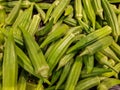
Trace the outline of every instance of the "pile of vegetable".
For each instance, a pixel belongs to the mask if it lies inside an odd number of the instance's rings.
[[[93,90],[114,90],[111,88],[119,88],[120,80],[120,40],[120,0],[53,0],[6,0],[0,0],[0,90]]]

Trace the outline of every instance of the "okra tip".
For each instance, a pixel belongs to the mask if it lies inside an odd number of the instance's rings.
[[[79,56],[83,56],[89,54],[89,51],[88,50],[84,50]]]
[[[49,67],[48,66],[44,66],[40,68],[39,68],[37,72],[37,74],[39,74],[43,77],[47,78],[49,74],[48,75],[49,69]]]

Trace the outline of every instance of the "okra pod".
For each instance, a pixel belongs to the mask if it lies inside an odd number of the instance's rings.
[[[33,66],[35,70],[35,73],[41,75],[43,77],[48,77],[49,66],[48,65],[43,54],[43,53],[39,48],[39,46],[34,39],[26,30],[21,27],[18,28],[22,31],[22,32],[25,43],[26,48],[31,61]]]
[[[47,11],[46,14],[45,20],[44,23],[46,23],[49,19],[51,15],[53,12],[52,11],[60,2],[60,0],[55,0]]]
[[[65,90],[75,90],[75,86],[76,86],[79,78],[82,67],[82,63],[83,59],[82,57],[77,56],[73,65],[70,72],[69,77],[68,75],[67,81],[65,86]]]
[[[42,20],[43,22],[45,19],[46,15],[44,11],[36,4],[35,3],[35,8],[36,8],[38,13],[39,13]]]
[[[83,61],[85,65],[86,71],[87,73],[91,73],[93,69],[94,65],[94,56],[92,55],[86,55],[84,56],[83,57]]]
[[[56,84],[56,82],[59,78],[60,77],[63,70],[62,68],[57,71],[54,71],[51,78],[51,87],[55,82]]]
[[[67,16],[64,20],[64,24],[65,23],[71,26],[77,26],[77,21],[75,19],[68,17]]]
[[[75,3],[75,17],[80,20],[81,20],[81,19],[83,15],[83,14],[82,10],[83,12],[82,7],[82,1],[80,0],[76,0],[74,1]]]
[[[102,64],[106,65],[107,66],[113,70],[118,73],[118,71],[113,68],[115,67],[112,67],[108,61],[108,59],[105,55],[100,52],[96,52],[98,53],[95,53],[95,56],[96,60]]]
[[[72,12],[73,14],[73,9],[72,5],[68,5],[65,10],[64,16],[69,16]]]
[[[105,78],[99,77],[89,77],[91,78],[86,78],[82,80],[79,81],[75,89],[76,90],[87,90],[95,86],[99,85],[101,80]]]
[[[50,32],[46,38],[40,46],[40,48],[43,48],[48,44],[58,39],[64,35],[68,29],[69,28],[68,25],[64,24],[63,24],[57,28],[55,28],[57,29],[52,32]]]
[[[87,15],[89,19],[92,23],[92,26],[94,30],[95,28],[95,24],[96,18],[95,13],[92,6],[91,1],[92,0],[82,0],[83,4],[83,8],[84,8],[86,14],[89,14]]]
[[[96,14],[100,16],[101,19],[103,19],[103,9],[101,4],[101,0],[94,0],[90,1],[94,4],[92,4],[94,8],[93,8]]]
[[[28,31],[33,37],[37,31],[37,30],[39,26],[39,22],[40,24],[41,18],[38,16],[40,15],[34,15],[30,25],[28,29]]]
[[[26,84],[27,82],[23,71],[22,71],[19,78],[17,88],[17,90],[26,90]]]
[[[52,71],[59,61],[60,59],[64,54],[67,50],[68,48],[74,40],[76,34],[77,36],[81,31],[82,30],[78,31],[76,28],[77,32],[69,33],[66,35],[65,36],[62,40],[61,39],[53,49],[49,55],[47,59],[48,63],[50,67],[50,73]]]
[[[106,36],[110,34],[112,30],[111,31],[111,27],[107,26],[104,26],[104,27],[97,30],[89,34],[85,37],[81,38],[81,40],[79,41],[68,50],[67,53],[69,53],[80,49],[96,41],[96,40],[100,40],[99,39]]]
[[[3,83],[2,88],[4,90],[17,90],[17,84],[18,70],[17,57],[15,47],[15,42],[14,41],[12,29],[11,29],[8,35],[8,38],[6,40],[5,49],[3,59],[3,74],[2,85]],[[11,82],[8,82],[9,81]]]
[[[113,42],[110,46],[111,49],[119,56],[120,56],[120,47],[114,40]]]
[[[64,66],[70,61],[72,60],[76,53],[77,52],[74,52],[63,56],[59,62],[57,69],[58,70]]]
[[[22,0],[19,0],[18,4],[17,2],[16,4],[9,14],[5,21],[6,24],[8,25],[12,25],[13,24],[15,20],[18,15],[20,8]]]
[[[104,15],[106,18],[106,22],[107,20],[108,25],[110,25],[112,29],[112,34],[116,42],[118,39],[119,34],[120,36],[120,32],[118,24],[117,18],[115,13],[110,5],[111,4],[107,1],[109,0],[101,0],[102,2],[103,12],[106,14]]]
[[[86,71],[87,70],[83,70],[81,73],[81,78],[85,78],[92,77],[99,76],[105,73],[108,73],[112,71],[111,69],[102,68],[94,67],[92,71],[92,72],[87,74]]]
[[[58,81],[55,89],[57,90],[63,83],[66,79],[68,74],[69,74],[71,67],[73,63],[73,59],[67,63],[64,67],[61,75],[59,81]]]
[[[111,45],[112,41],[113,43],[113,38],[111,36],[107,36],[103,38],[90,45],[86,47],[84,51],[79,55],[82,56],[87,54],[92,55],[98,51],[102,50],[103,49],[104,49],[110,45]]]
[[[50,20],[53,18],[54,18],[54,23],[56,23],[64,11],[64,10],[70,2],[70,0],[61,0],[59,3],[54,9],[51,15]]]
[[[103,90],[103,88],[103,87],[107,89],[104,89],[104,90],[108,90],[114,86],[120,84],[120,80],[119,79],[111,78],[107,78],[105,79],[98,85],[97,89],[99,90]],[[101,87],[101,85],[102,85],[102,86]]]
[[[120,62],[119,58],[118,58],[114,52],[108,47],[100,51],[103,53],[103,54],[112,59],[116,61],[116,62]]]

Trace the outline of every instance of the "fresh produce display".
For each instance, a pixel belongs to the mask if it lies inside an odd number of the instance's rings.
[[[120,90],[120,0],[0,0],[0,90]]]

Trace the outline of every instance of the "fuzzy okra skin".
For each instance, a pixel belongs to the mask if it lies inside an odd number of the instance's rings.
[[[3,77],[2,82],[3,80],[2,84],[3,82],[2,89],[5,90],[17,90],[17,84],[18,70],[17,57],[15,47],[15,42],[14,41],[12,29],[11,29],[8,35],[8,38],[6,40],[4,53],[3,60]]]
[[[67,53],[71,53],[72,52],[80,49],[98,40],[101,38],[106,36],[110,34],[112,31],[110,26],[104,26],[104,27],[97,30],[89,34],[85,37],[81,38],[81,40],[79,41],[68,50]]]
[[[75,87],[79,78],[82,67],[82,63],[83,59],[82,57],[77,56],[74,63],[72,67],[69,75],[67,79],[66,85],[65,86],[65,90],[75,90]]]
[[[106,18],[106,20],[109,26],[111,26],[112,30],[112,34],[115,40],[116,41],[117,41],[120,34],[119,25],[118,24],[117,17],[115,13],[110,5],[110,2],[109,4],[108,0],[101,0],[103,9],[103,12],[106,14],[104,15]]]
[[[39,50],[39,46],[31,35],[24,29],[20,27],[19,27],[22,32],[25,43],[26,48],[31,61],[33,66],[35,70],[35,73],[41,75],[43,77],[48,77],[49,67],[41,50],[40,48]]]
[[[103,38],[90,45],[86,47],[84,51],[79,55],[82,56],[87,54],[92,55],[98,51],[102,50],[103,49],[104,49],[110,45],[111,45],[112,41],[113,43],[113,38],[111,36],[107,36]]]

